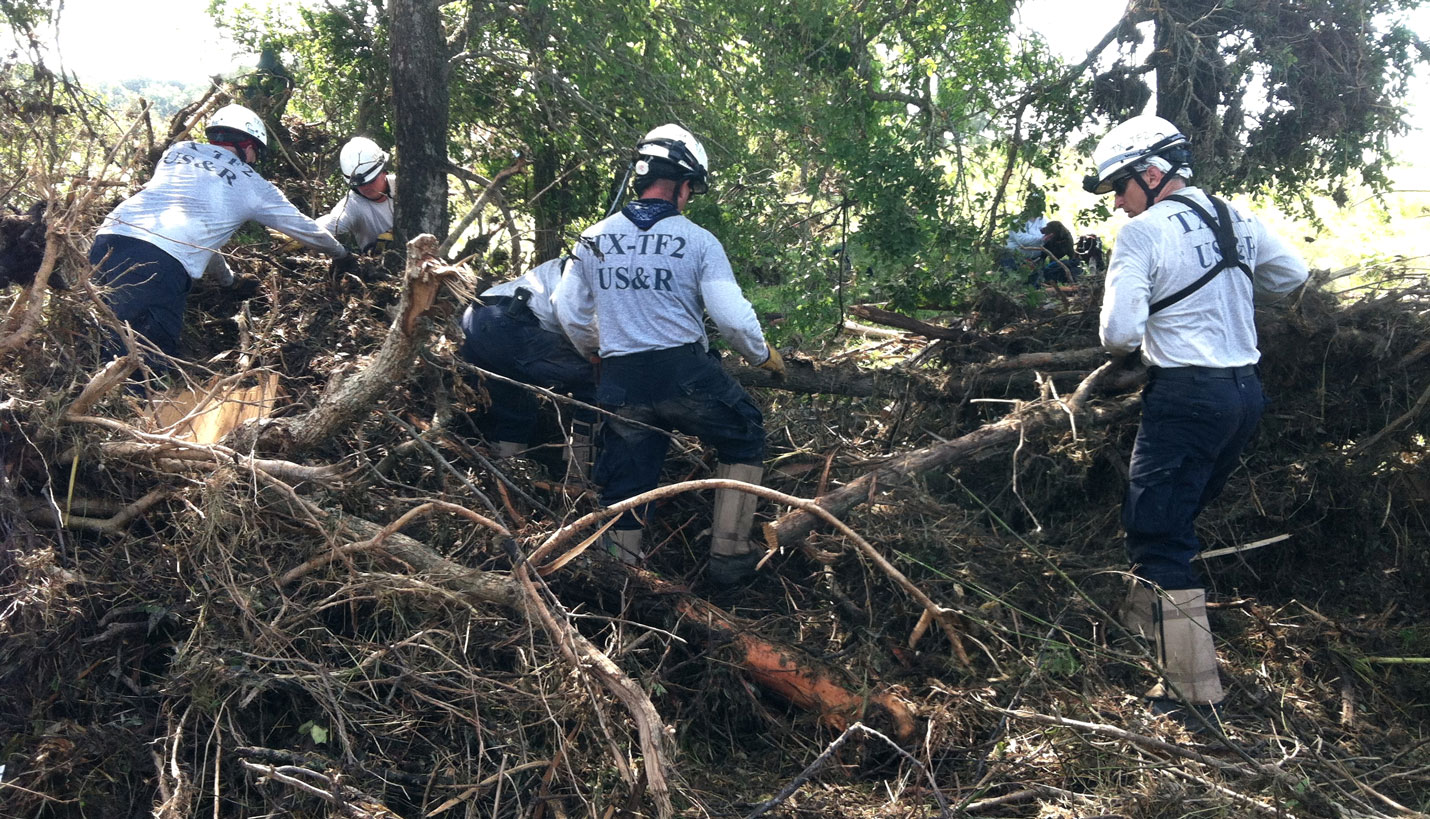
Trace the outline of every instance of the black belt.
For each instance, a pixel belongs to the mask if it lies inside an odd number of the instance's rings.
[[[1236,367],[1220,368],[1216,367],[1188,366],[1170,367],[1152,366],[1148,368],[1149,376],[1162,378],[1184,376],[1188,377],[1195,376],[1230,379],[1236,379],[1259,375],[1259,364],[1249,364]]]
[[[708,351],[700,342],[696,341],[673,347],[644,351],[617,356],[603,358],[603,361],[625,361],[629,362],[644,361],[659,361],[682,357],[688,355],[709,355]]]

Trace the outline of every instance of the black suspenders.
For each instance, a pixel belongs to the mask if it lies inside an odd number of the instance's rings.
[[[1186,205],[1214,232],[1221,258],[1215,265],[1194,282],[1172,294],[1149,305],[1149,316],[1186,298],[1207,284],[1224,270],[1234,267],[1240,268],[1249,279],[1253,278],[1253,272],[1247,263],[1241,259],[1229,209],[1224,201],[1214,196],[1208,196],[1217,214],[1215,220],[1203,207],[1188,197],[1178,194],[1173,194],[1163,198]]]

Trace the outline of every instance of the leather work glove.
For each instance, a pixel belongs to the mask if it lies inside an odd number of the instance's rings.
[[[225,264],[215,271],[217,284],[221,287],[225,288],[229,288],[233,287],[236,281],[235,273]]]
[[[782,357],[776,348],[769,346],[769,356],[765,362],[759,365],[760,369],[768,370],[773,373],[776,379],[783,380],[786,375],[786,368]]]

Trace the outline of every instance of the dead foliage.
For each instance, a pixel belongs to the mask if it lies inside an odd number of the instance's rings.
[[[227,436],[207,411],[155,421],[148,398],[95,378],[98,324],[107,320],[85,287],[45,294],[44,322],[27,326],[12,308],[0,378],[0,802],[5,816],[155,815],[533,816],[1399,816],[1430,809],[1424,665],[1427,653],[1423,448],[1430,380],[1423,302],[1409,281],[1340,300],[1315,287],[1261,316],[1266,384],[1276,403],[1223,498],[1202,520],[1208,549],[1290,535],[1288,540],[1206,559],[1229,698],[1224,738],[1195,738],[1149,712],[1135,694],[1151,683],[1147,654],[1108,616],[1123,588],[1117,509],[1136,420],[1136,377],[1094,350],[1097,292],[1066,294],[1050,308],[1028,308],[992,287],[970,313],[901,324],[945,327],[945,339],[899,334],[792,356],[788,383],[735,366],[768,410],[770,476],[762,510],[773,551],[751,588],[720,597],[702,586],[711,457],[679,439],[656,501],[648,571],[630,571],[588,547],[608,515],[561,475],[554,445],[525,460],[494,462],[469,419],[483,401],[453,353],[460,299],[443,282],[466,275],[416,253],[405,269],[334,278],[319,260],[281,258],[258,236],[235,249],[236,289],[199,283],[191,297],[182,374],[161,385],[201,409],[220,396],[246,395]],[[85,282],[81,239],[103,210],[47,214],[72,226],[56,266],[69,282]],[[34,289],[6,291],[3,306],[33,305]],[[344,395],[340,423],[313,426]]]

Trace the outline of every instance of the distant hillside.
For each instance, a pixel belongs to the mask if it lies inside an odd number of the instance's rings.
[[[102,100],[111,111],[123,111],[136,100],[142,98],[152,104],[154,113],[159,118],[167,119],[185,105],[201,97],[208,86],[208,80],[190,83],[182,83],[171,80],[158,80],[143,78],[136,78],[115,82],[86,82],[86,87]]]

